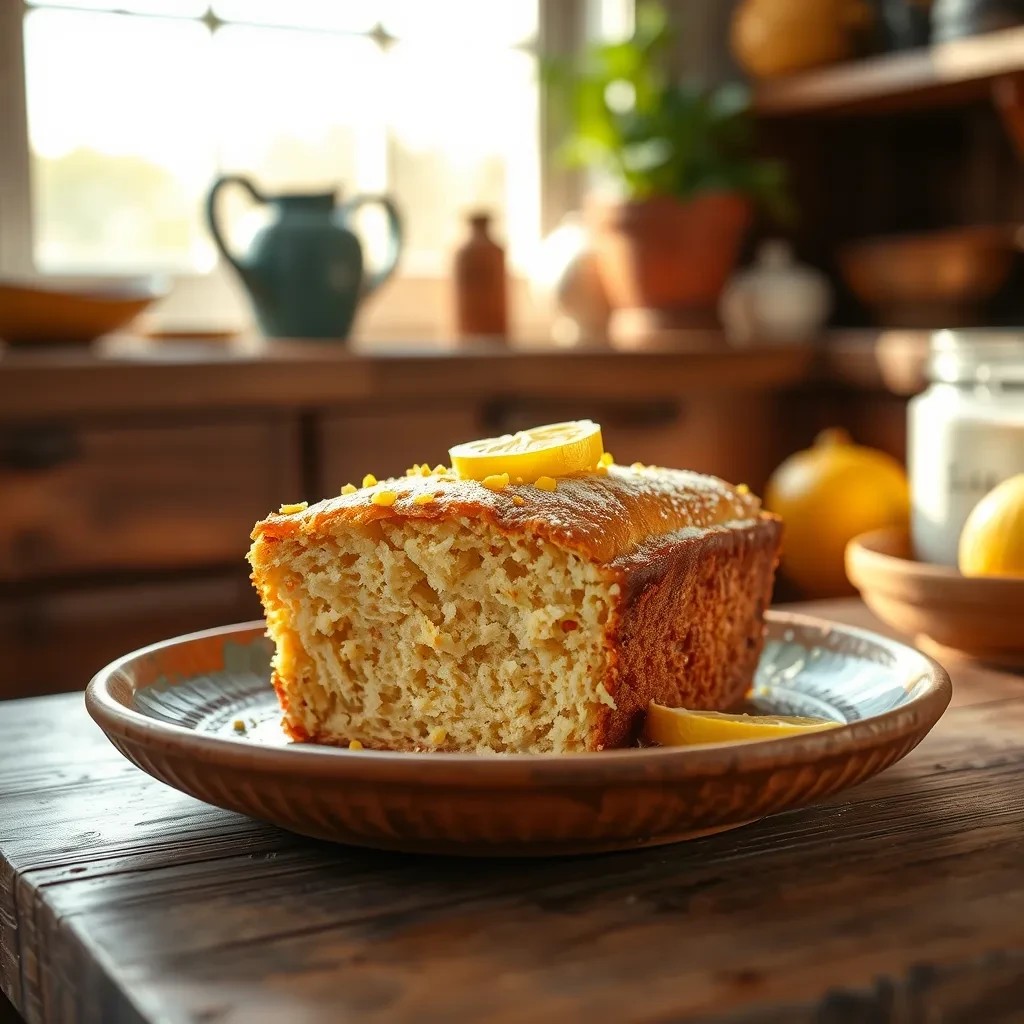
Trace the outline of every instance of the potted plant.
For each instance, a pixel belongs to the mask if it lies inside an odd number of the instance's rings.
[[[586,209],[597,266],[611,305],[618,310],[641,310],[651,312],[660,327],[713,322],[717,299],[733,268],[757,204],[778,215],[786,215],[782,165],[754,156],[749,97],[743,85],[732,84],[711,88],[672,80],[665,63],[671,34],[664,10],[656,3],[638,5],[634,34],[623,42],[591,44],[578,58],[549,61],[544,72],[555,94],[564,100],[570,133],[562,154],[571,164],[604,170],[618,187],[613,197],[592,196]]]

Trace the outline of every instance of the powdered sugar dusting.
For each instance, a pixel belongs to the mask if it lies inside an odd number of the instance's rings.
[[[627,555],[643,543],[684,530],[701,530],[727,523],[753,520],[761,508],[758,498],[719,479],[689,471],[649,467],[637,469],[611,465],[606,472],[559,478],[555,491],[546,491],[524,483],[493,492],[475,481],[461,480],[450,474],[393,478],[319,503],[294,513],[273,515],[257,525],[254,535],[315,534],[347,524],[366,524],[380,519],[400,517],[423,519],[482,518],[505,530],[531,532],[569,549],[585,551],[596,561],[610,561]],[[376,490],[395,492],[398,498],[389,506],[372,503]],[[430,495],[430,502],[416,503],[423,495]]]

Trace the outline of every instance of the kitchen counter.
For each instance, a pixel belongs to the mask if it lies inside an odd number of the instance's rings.
[[[915,752],[880,776],[820,803],[693,842],[598,857],[509,862],[403,856],[319,843],[201,803],[144,775],[119,755],[87,717],[79,694],[8,704],[0,718],[0,791],[5,792],[5,829],[0,830],[0,990],[29,1021],[83,1024],[191,1022],[480,1021],[693,1021],[746,1024],[876,1021],[1018,1022],[1024,999],[1024,860],[1021,835],[1024,704],[1019,677],[957,658],[945,664],[955,683],[953,706]],[[842,601],[800,608],[839,621],[888,632],[858,601]]]

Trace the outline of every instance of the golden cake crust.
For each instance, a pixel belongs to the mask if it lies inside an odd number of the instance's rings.
[[[696,710],[731,710],[743,700],[751,685],[763,645],[763,614],[770,601],[782,534],[782,521],[766,512],[752,521],[721,525],[690,534],[666,536],[640,548],[635,556],[614,563],[621,589],[617,612],[610,621],[604,638],[610,657],[603,683],[616,704],[603,710],[588,744],[589,749],[614,748],[635,742],[642,732],[643,720],[650,702]]]
[[[461,518],[484,520],[509,533],[530,533],[579,554],[591,561],[608,564],[632,555],[658,537],[688,529],[700,530],[725,523],[757,520],[760,509],[759,500],[744,488],[737,488],[716,478],[686,471],[656,468],[632,469],[613,465],[606,473],[558,479],[555,491],[546,491],[534,485],[512,485],[495,492],[474,481],[459,480],[452,475],[413,476],[384,480],[374,486],[326,500],[297,512],[273,514],[255,526],[252,540],[271,540],[305,533],[316,535],[336,524],[364,525],[380,519],[399,518],[435,520]],[[398,496],[391,506],[373,503],[374,494],[393,492]],[[416,504],[416,497],[431,495],[429,504]]]

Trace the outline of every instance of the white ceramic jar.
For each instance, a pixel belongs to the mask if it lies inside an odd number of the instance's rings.
[[[751,267],[737,273],[726,286],[719,301],[719,314],[729,340],[734,344],[747,345],[758,342],[778,344],[809,341],[818,335],[829,314],[832,300],[832,290],[825,275],[813,268],[796,262],[790,245],[781,239],[761,243]]]
[[[916,557],[923,561],[955,566],[960,532],[972,508],[996,485],[1015,474],[1024,472],[1024,331],[968,330],[942,331],[933,336],[929,361],[930,388],[910,401],[908,416],[908,454],[912,509],[911,526]]]

